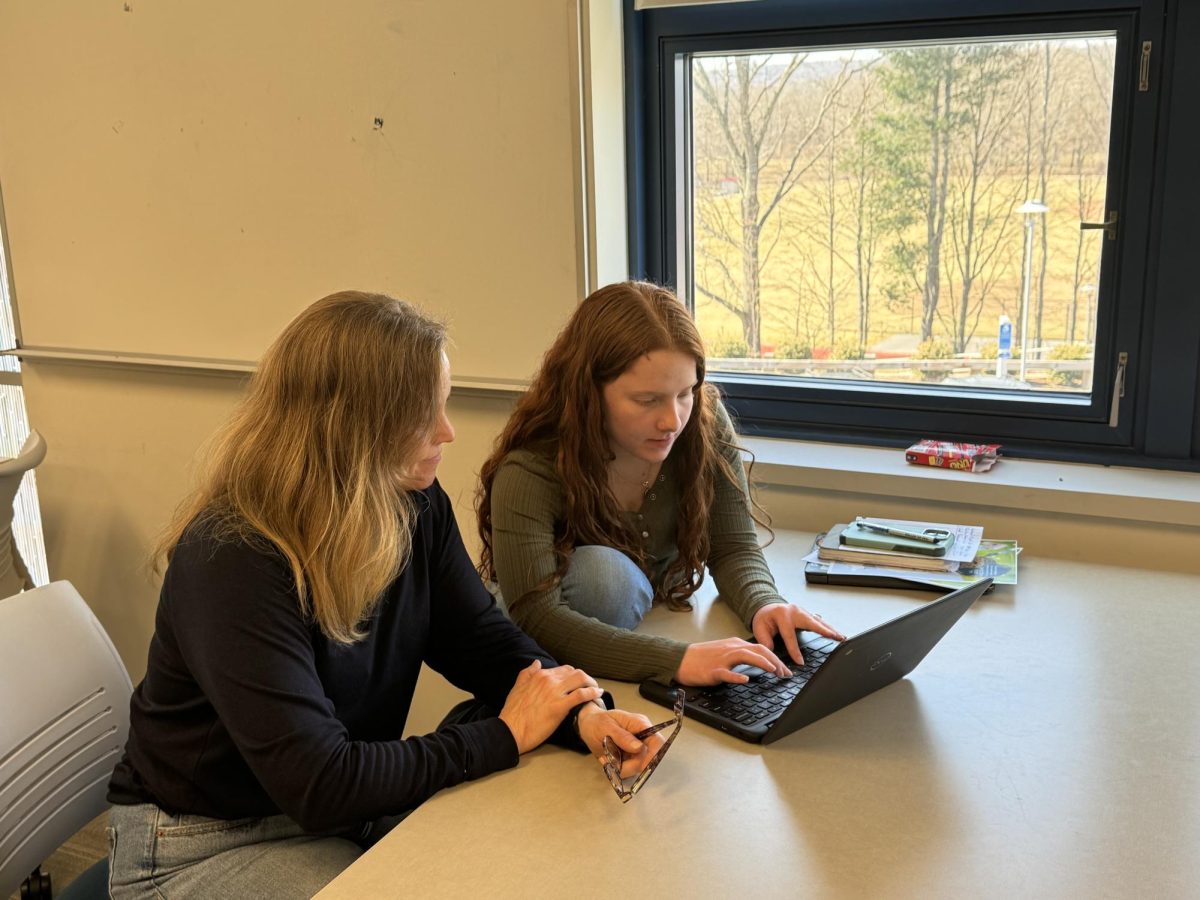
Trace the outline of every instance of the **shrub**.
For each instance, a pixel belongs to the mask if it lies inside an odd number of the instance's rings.
[[[1079,343],[1063,343],[1050,348],[1046,355],[1046,359],[1059,360],[1078,360],[1090,358],[1093,354],[1090,345]]]
[[[944,339],[931,338],[919,344],[914,354],[915,359],[949,359],[954,357],[954,351],[952,345]]]
[[[994,359],[998,358],[999,352],[998,343],[993,341],[981,345],[980,350],[980,358],[985,359]],[[1010,349],[1010,359],[1019,359],[1020,355],[1020,347],[1014,344]]]
[[[722,331],[708,346],[707,350],[709,357],[720,358],[746,358],[749,354],[748,346],[744,339],[737,337],[729,337]]]
[[[856,338],[840,338],[835,344],[831,351],[830,358],[838,360],[858,360],[864,358],[864,350]]]
[[[777,346],[775,352],[775,358],[788,359],[812,359],[812,346],[809,344],[796,339],[782,341]]]
[[[1050,348],[1045,355],[1046,360],[1081,360],[1091,358],[1093,349],[1087,344],[1075,343],[1063,343]],[[1082,386],[1084,373],[1079,371],[1071,371],[1055,370],[1048,376],[1048,382],[1060,386],[1075,387]]]

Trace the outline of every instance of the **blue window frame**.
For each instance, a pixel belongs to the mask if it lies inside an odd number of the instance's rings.
[[[1070,376],[1012,390],[1013,379],[930,377],[929,372],[977,371],[985,349],[958,336],[954,359],[927,365],[920,384],[888,380],[879,357],[856,366],[813,359],[794,365],[772,358],[756,329],[763,329],[761,314],[726,320],[746,327],[745,360],[709,360],[743,432],[899,446],[921,437],[1001,441],[1007,454],[1194,470],[1200,457],[1200,317],[1185,249],[1198,234],[1190,213],[1200,199],[1190,163],[1200,147],[1200,129],[1189,111],[1200,103],[1200,13],[1166,0],[1094,2],[1011,0],[919,0],[901,5],[883,0],[757,0],[637,11],[626,3],[627,114],[630,167],[630,255],[636,274],[674,287],[701,317],[726,313],[713,302],[712,271],[749,297],[746,282],[711,246],[713,230],[699,205],[732,216],[734,245],[738,222],[762,224],[761,210],[779,193],[763,187],[758,213],[739,221],[736,194],[746,184],[737,141],[706,138],[698,103],[717,110],[721,73],[742,72],[747,97],[802,57],[829,69],[835,56],[856,49],[881,70],[897,58],[918,56],[920,48],[1045,48],[1078,48],[1085,39],[1110,47],[1111,104],[1101,196],[1095,200],[1101,222],[1116,213],[1116,227],[1079,234],[1095,239],[1097,274],[1088,297],[1089,379],[1084,390],[1070,387]],[[1020,245],[1042,224],[1014,192],[1003,207],[1010,231],[995,246],[1008,254],[1007,272],[1025,271],[1009,279],[1008,295],[988,308],[1030,313],[1030,244]],[[784,171],[793,157],[781,132],[773,136],[784,150],[763,164]],[[802,296],[804,289],[789,269],[773,280]],[[893,218],[880,224],[893,236],[916,226]],[[1066,360],[1044,364],[1049,373],[1079,370]],[[785,226],[772,224],[776,257]],[[894,251],[890,271],[894,276],[906,257]],[[1034,326],[1014,319],[1023,342]],[[889,302],[918,304],[901,290]],[[767,271],[756,255],[746,271]],[[706,276],[700,258],[716,263]],[[725,148],[704,157],[703,146]],[[943,273],[948,289],[962,287]],[[827,344],[839,333],[830,326]]]

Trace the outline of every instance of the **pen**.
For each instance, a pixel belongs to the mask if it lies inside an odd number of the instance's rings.
[[[946,537],[948,532],[940,529],[934,530],[916,531],[867,520],[857,516],[855,523],[858,526],[878,533],[930,543],[937,543]]]

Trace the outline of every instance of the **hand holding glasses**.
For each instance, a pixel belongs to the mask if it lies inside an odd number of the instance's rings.
[[[603,769],[611,785],[623,803],[629,801],[646,783],[666,753],[682,726],[684,707],[684,691],[678,690],[673,693],[673,715],[671,719],[655,725],[634,734],[635,739],[642,740],[667,729],[671,729],[663,744],[638,773],[628,779],[622,778],[621,772],[625,757],[624,752],[606,735],[603,740],[603,745],[606,756],[603,761]]]

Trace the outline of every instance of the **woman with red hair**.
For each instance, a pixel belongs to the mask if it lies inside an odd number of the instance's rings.
[[[704,346],[688,311],[669,290],[647,283],[627,281],[600,289],[583,301],[546,355],[529,391],[522,397],[482,470],[476,511],[483,545],[481,575],[497,582],[513,619],[552,653],[599,676],[633,681],[648,678],[698,685],[748,680],[733,667],[745,663],[783,675],[788,669],[770,647],[778,634],[794,662],[802,662],[795,629],[808,629],[839,640],[843,637],[820,619],[787,602],[778,591],[759,547],[749,490],[733,428],[715,387],[705,382]],[[753,642],[734,637],[692,645],[635,631],[654,601],[686,611],[708,568],[722,597],[753,634]]]

